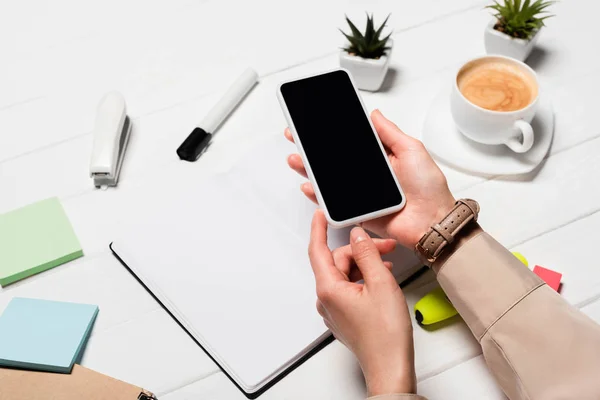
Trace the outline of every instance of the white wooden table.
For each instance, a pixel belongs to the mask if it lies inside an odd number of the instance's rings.
[[[52,196],[60,197],[82,243],[85,257],[0,290],[0,312],[14,295],[98,304],[101,310],[83,359],[83,365],[154,391],[163,399],[244,399],[242,394],[113,257],[107,247],[125,216],[123,207],[139,185],[151,184],[157,171],[167,171],[174,180],[211,174],[229,168],[260,139],[282,134],[285,123],[275,97],[276,84],[282,80],[335,67],[342,38],[336,28],[345,28],[344,13],[362,22],[365,10],[374,12],[379,21],[390,11],[395,44],[391,78],[382,92],[363,95],[368,107],[379,108],[411,135],[418,137],[427,107],[461,61],[484,53],[483,31],[490,18],[485,1],[448,0],[328,0],[279,1],[275,0],[105,0],[101,2],[74,0],[0,2],[0,213]],[[584,249],[595,249],[600,213],[600,127],[597,123],[600,86],[600,56],[597,50],[597,4],[593,0],[562,1],[552,7],[557,17],[550,20],[530,61],[543,81],[543,95],[553,98],[556,126],[553,146],[543,165],[533,173],[518,178],[476,177],[444,168],[455,196],[479,199],[483,209],[481,224],[507,247],[522,252],[532,262],[563,272],[563,297],[600,322],[600,270],[592,254]],[[479,347],[460,318],[432,332],[415,326],[416,359],[420,393],[435,399],[498,399],[503,397],[486,368]],[[366,392],[355,358],[336,341],[261,396],[265,399],[361,399]],[[103,93],[116,88],[125,95],[134,126],[118,189],[95,191],[88,174],[95,106]],[[233,78],[248,65],[256,68],[262,81],[218,133],[209,151],[193,164],[178,161],[174,151]],[[435,285],[430,277],[413,285],[407,296],[411,305]]]

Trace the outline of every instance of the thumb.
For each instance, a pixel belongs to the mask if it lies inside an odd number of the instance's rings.
[[[354,260],[363,277],[366,284],[372,283],[383,280],[390,272],[385,266],[382,260],[379,252],[375,244],[368,234],[361,228],[356,227],[351,231],[350,238],[351,246]]]
[[[391,150],[396,155],[408,148],[413,147],[417,141],[413,138],[407,135],[401,130],[391,121],[386,118],[379,110],[374,110],[371,114],[371,119],[379,137],[381,140],[384,146]]]

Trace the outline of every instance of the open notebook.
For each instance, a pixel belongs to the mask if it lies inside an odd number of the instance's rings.
[[[138,202],[120,236],[110,245],[114,253],[248,397],[255,398],[320,347],[331,336],[315,309],[314,281],[307,254],[310,223],[315,206],[302,196],[299,187],[303,180],[287,168],[286,157],[295,148],[281,137],[263,143],[243,161],[227,172],[192,185],[184,184],[177,190],[155,191],[143,201]],[[393,257],[397,277],[407,276],[419,264],[409,250],[399,249]],[[329,243],[332,248],[348,243],[348,230],[330,230]]]

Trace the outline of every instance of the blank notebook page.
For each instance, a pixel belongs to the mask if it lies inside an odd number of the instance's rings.
[[[223,176],[199,185],[197,191],[183,193],[155,208],[145,210],[135,224],[135,228],[114,242],[113,247],[117,253],[176,316],[193,335],[246,391],[252,391],[298,356],[326,333],[326,328],[315,309],[314,281],[305,246],[294,233],[274,219],[263,206],[236,188],[227,177]]]
[[[329,335],[315,307],[316,297],[314,280],[307,253],[311,218],[316,207],[302,195],[298,187],[305,180],[288,169],[285,157],[295,149],[281,137],[261,144],[255,152],[227,173],[203,181],[185,180],[193,183],[140,190],[138,200],[122,233],[113,243],[112,248],[119,256],[242,388],[248,392],[255,392]],[[329,229],[329,244],[331,249],[348,243],[348,229],[337,230]],[[410,258],[402,251],[395,265],[406,271]]]

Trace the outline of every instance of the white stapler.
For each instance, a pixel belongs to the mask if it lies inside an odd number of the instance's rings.
[[[124,155],[131,131],[131,123],[129,118],[126,114],[126,107],[124,98],[119,92],[110,92],[103,97],[98,106],[94,130],[94,140],[90,168],[90,176],[93,178],[95,186],[105,189],[109,186],[115,186],[117,183]]]

